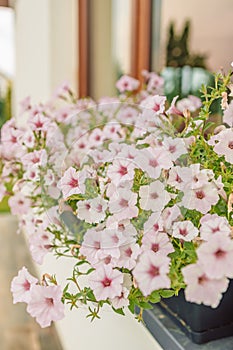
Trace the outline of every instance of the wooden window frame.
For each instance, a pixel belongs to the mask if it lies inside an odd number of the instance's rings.
[[[132,25],[132,36],[131,59],[131,70],[130,74],[134,77],[140,80],[142,79],[141,75],[142,69],[150,70],[151,62],[151,28],[152,16],[151,18],[152,8],[152,0],[133,0],[132,16],[133,20]],[[88,44],[90,37],[89,38],[90,19],[89,12],[90,4],[89,0],[78,0],[78,61],[79,66],[78,73],[78,88],[80,97],[88,96],[90,92],[90,69],[89,65],[90,59],[90,49]]]
[[[152,27],[151,22],[152,4],[152,0],[133,0],[133,5],[132,14],[133,18],[132,31],[132,44],[131,53],[132,51],[131,60],[131,75],[140,80],[141,80],[141,73],[143,69],[150,70],[151,60],[151,29]]]
[[[0,0],[0,7],[10,7],[9,0]]]

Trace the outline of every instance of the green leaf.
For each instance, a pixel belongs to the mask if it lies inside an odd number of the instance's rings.
[[[122,308],[116,309],[113,307],[112,306],[113,311],[118,314],[125,316],[125,314]]]
[[[160,293],[161,297],[164,298],[169,298],[173,296],[175,294],[173,290],[161,290]]]
[[[140,302],[136,304],[139,306],[141,307],[139,308],[147,309],[151,309],[154,307],[150,304],[152,303],[141,301]]]
[[[152,292],[149,298],[150,302],[152,303],[156,303],[160,302],[161,298],[160,293],[159,295],[159,291],[155,291],[153,292]]]
[[[215,125],[215,123],[211,122],[207,122],[204,127],[203,130],[204,131],[205,131],[211,127]]]
[[[128,307],[129,311],[133,314],[135,313],[135,304],[133,300],[130,300],[129,306]]]

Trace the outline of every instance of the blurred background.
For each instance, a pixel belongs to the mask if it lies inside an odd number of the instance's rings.
[[[190,93],[187,88],[182,92],[182,79],[188,79],[191,85],[190,90],[198,90],[201,81],[207,79],[208,72],[217,71],[222,67],[227,71],[233,56],[233,34],[231,27],[233,16],[233,0],[204,0],[191,0],[187,1],[179,0],[0,0],[0,60],[1,94],[0,107],[1,123],[11,112],[11,106],[17,114],[19,101],[29,95],[37,102],[48,99],[54,89],[64,80],[68,80],[75,91],[81,96],[89,95],[96,99],[104,95],[115,95],[115,80],[122,74],[130,74],[140,79],[142,69],[159,72],[169,81],[165,90],[165,94],[174,94],[174,88],[184,95]],[[12,91],[12,101],[9,105]]]
[[[30,95],[33,102],[38,103],[49,99],[55,88],[64,81],[68,81],[80,98],[88,95],[95,99],[116,94],[115,82],[123,74],[128,74],[140,79],[142,70],[155,71],[165,78],[165,93],[170,101],[177,93],[182,97],[192,94],[198,95],[201,84],[213,82],[212,72],[222,69],[228,71],[233,60],[233,0],[204,0],[31,0],[0,0],[0,127],[12,114],[21,119],[19,112],[20,108],[19,101]],[[111,340],[111,350],[132,348],[136,350],[158,349],[154,340],[144,328],[138,325],[130,318],[123,319],[109,313],[101,323],[91,324],[84,318],[84,313],[79,316],[74,312],[57,326],[64,350],[84,349],[109,349],[108,345]],[[58,265],[54,260],[47,260],[40,270],[53,273]],[[48,338],[44,337],[47,345],[42,346],[29,344],[29,350],[40,349],[60,349],[60,345],[48,345]],[[116,341],[113,345],[112,340],[117,327],[121,327],[121,345]],[[0,346],[1,350],[13,350],[28,349],[23,345],[20,349],[18,337],[17,344],[6,347]],[[10,218],[6,220],[4,228],[15,234],[16,229]],[[64,278],[66,265],[60,264],[60,275]],[[0,281],[2,272],[7,266],[0,267]],[[18,266],[11,267],[11,273],[17,270]],[[99,336],[105,331],[105,339]],[[0,345],[2,343],[0,326]],[[88,336],[91,331],[92,339]],[[2,210],[8,209],[3,206]],[[8,261],[6,257],[4,264]]]

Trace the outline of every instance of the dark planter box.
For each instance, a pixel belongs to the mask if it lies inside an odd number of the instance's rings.
[[[215,310],[209,307],[188,302],[185,300],[183,291],[176,297],[165,299],[160,303],[160,306],[187,335],[194,343],[201,344],[210,341],[233,335],[233,280],[232,280],[227,291],[224,295],[219,306]]]

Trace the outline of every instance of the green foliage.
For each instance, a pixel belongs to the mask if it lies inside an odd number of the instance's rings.
[[[198,54],[191,54],[189,50],[189,43],[190,25],[190,21],[186,21],[184,26],[183,31],[179,37],[175,32],[175,27],[174,23],[171,23],[169,29],[169,36],[167,44],[167,48],[166,65],[168,67],[183,67],[186,65],[193,67],[199,67],[206,68],[206,56]]]

